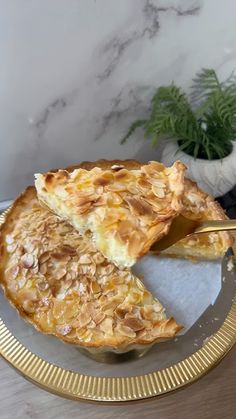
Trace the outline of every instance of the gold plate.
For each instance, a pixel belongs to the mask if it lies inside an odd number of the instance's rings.
[[[236,300],[234,299],[231,307],[222,325],[215,334],[205,342],[201,348],[185,359],[166,368],[153,372],[142,375],[121,377],[100,377],[82,374],[65,369],[48,362],[30,351],[14,337],[0,317],[0,354],[7,362],[26,378],[43,389],[61,396],[72,399],[89,401],[112,402],[132,401],[149,398],[161,395],[180,388],[195,381],[205,374],[217,364],[227,353],[236,341]],[[0,216],[0,223],[4,223],[4,214]]]

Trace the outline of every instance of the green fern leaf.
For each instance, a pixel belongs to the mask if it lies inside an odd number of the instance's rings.
[[[130,127],[126,135],[121,139],[120,143],[123,144],[125,143],[127,139],[131,136],[138,127],[143,127],[145,125],[146,121],[147,120],[138,120],[134,122]]]

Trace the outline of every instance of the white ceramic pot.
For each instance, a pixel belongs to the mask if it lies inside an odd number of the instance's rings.
[[[165,144],[162,153],[161,161],[167,166],[172,165],[175,160],[180,160],[187,165],[187,177],[196,182],[201,189],[215,197],[218,197],[223,195],[232,189],[236,184],[236,142],[233,142],[233,148],[231,154],[221,160],[220,159],[211,161],[203,159],[195,159],[189,155],[178,149],[177,142],[169,140]]]

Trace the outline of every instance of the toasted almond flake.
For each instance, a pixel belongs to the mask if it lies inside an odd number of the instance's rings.
[[[134,180],[134,177],[128,170],[124,168],[125,169],[122,169],[114,173],[115,180],[118,181],[123,181],[127,182],[132,180],[133,178]]]
[[[70,259],[70,256],[64,253],[59,250],[59,251],[51,253],[51,259],[58,261],[67,263]]]
[[[5,241],[7,245],[12,245],[14,243],[14,239],[12,235],[7,234],[5,237]]]
[[[95,329],[96,327],[96,323],[92,320],[91,320],[87,327],[90,329]]]
[[[83,328],[89,324],[92,319],[89,313],[83,312],[85,313],[81,313],[77,318],[78,322],[79,322],[79,326],[77,327],[82,328]]]
[[[111,166],[111,169],[115,171],[118,171],[124,168],[124,166],[122,165],[115,165]]]
[[[128,250],[130,257],[132,257],[137,258],[143,247],[144,235],[143,236],[140,232],[134,231],[133,231],[130,236],[128,246]]]
[[[154,185],[152,185],[152,192],[155,193],[153,194],[159,198],[164,198],[165,196],[165,192],[164,188],[158,187]]]
[[[63,245],[62,247],[61,245],[60,252],[63,254],[70,256],[76,256],[77,254],[77,253],[76,249],[72,247],[69,245]]]
[[[141,307],[140,311],[143,318],[147,320],[153,320],[153,309],[152,305],[147,305],[143,307]]]
[[[136,332],[137,331],[141,330],[145,327],[143,322],[140,320],[134,317],[128,317],[123,320],[122,325],[129,327],[131,329]]]
[[[103,312],[99,312],[93,316],[93,319],[94,321],[97,325],[101,323],[104,319],[106,317],[104,313]]]
[[[131,183],[127,185],[127,191],[134,195],[135,195],[140,193],[140,189],[135,185],[132,183]]]
[[[34,276],[35,275],[39,272],[39,268],[38,264],[37,264],[33,265],[33,267],[31,268],[31,272]]]
[[[22,307],[25,312],[28,313],[34,313],[35,311],[35,305],[33,301],[29,300],[24,300],[22,303]]]
[[[91,259],[89,255],[88,254],[85,254],[81,255],[78,262],[80,263],[78,264],[89,264],[91,263]]]
[[[103,263],[104,261],[104,256],[100,253],[99,252],[93,255],[93,259],[94,263],[98,265],[99,264]]]
[[[40,291],[46,291],[49,287],[49,285],[47,281],[43,280],[42,280],[38,282],[37,286]]]
[[[64,336],[70,333],[72,329],[72,326],[70,325],[57,325],[56,328],[57,333],[59,333],[59,334]]]
[[[54,272],[53,277],[57,280],[59,280],[65,276],[67,272],[66,269],[62,268],[63,269],[59,269]]]
[[[25,277],[21,278],[18,280],[18,283],[19,289],[23,288],[27,282],[27,278]]]
[[[136,333],[129,327],[119,323],[119,324],[116,326],[115,331],[121,335],[131,338],[135,338],[136,337]]]
[[[133,231],[134,231],[135,227],[131,222],[127,220],[124,220],[119,223],[117,228],[117,232],[122,240],[127,241],[127,240],[130,236]]]
[[[24,243],[24,249],[26,253],[32,253],[35,249],[35,248],[32,242],[28,241],[29,242]]]
[[[95,281],[93,282],[91,282],[90,287],[91,292],[94,294],[99,293],[101,290],[101,288],[99,284]]]
[[[144,216],[142,215],[152,216],[153,212],[151,205],[146,202],[140,198],[132,197],[127,196],[126,198],[125,196],[125,200],[128,204],[131,211],[134,215],[139,215]]]
[[[13,243],[13,244],[7,246],[7,248],[6,248],[8,253],[14,253],[16,251],[17,247],[17,243]]]
[[[105,334],[112,335],[113,335],[113,319],[110,317],[106,317],[99,325],[101,332],[102,330]]]
[[[79,292],[81,295],[85,294],[86,290],[86,286],[82,283],[80,281],[79,286]]]
[[[123,200],[119,194],[114,192],[110,192],[106,198],[106,202],[108,206],[116,206],[121,204]]]
[[[21,262],[23,267],[27,269],[31,268],[33,266],[34,262],[34,258],[32,254],[30,253],[25,253],[21,258]]]
[[[47,263],[43,263],[40,265],[39,272],[43,275],[45,275],[47,271],[48,267],[47,268]]]
[[[70,273],[71,279],[74,280],[77,278],[77,273],[76,272],[71,270]]]
[[[72,276],[70,272],[67,272],[64,280],[66,281],[64,282],[71,281],[72,280]]]
[[[114,175],[110,172],[104,172],[104,173],[97,177],[93,180],[93,184],[97,186],[104,186],[109,185],[112,181],[113,183]]]
[[[107,191],[116,192],[120,192],[125,191],[127,190],[127,186],[123,183],[116,182],[112,184],[111,184],[107,186],[106,185],[106,189]]]

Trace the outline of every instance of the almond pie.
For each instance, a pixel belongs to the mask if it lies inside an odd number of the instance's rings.
[[[223,210],[210,196],[199,190],[196,184],[184,178],[185,166],[177,161],[170,169],[157,162],[142,164],[133,160],[128,161],[109,161],[101,160],[96,162],[85,162],[80,165],[36,176],[36,188],[30,187],[15,201],[0,229],[0,283],[8,299],[16,308],[22,317],[34,325],[39,331],[56,336],[66,342],[92,350],[109,350],[121,352],[142,345],[146,347],[158,341],[174,337],[181,328],[173,317],[167,318],[163,306],[145,287],[130,268],[138,258],[145,254],[153,243],[167,233],[173,219],[179,214],[195,219],[226,219]],[[220,258],[231,245],[231,238],[227,232],[193,235],[182,240],[162,253],[166,256],[215,259]]]

